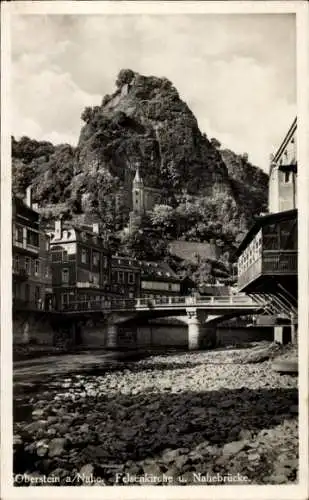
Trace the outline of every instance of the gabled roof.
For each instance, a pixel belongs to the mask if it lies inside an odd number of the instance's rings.
[[[167,263],[163,262],[139,261],[141,269],[141,275],[142,279],[152,279],[154,278],[163,281],[176,282],[174,281],[180,282],[181,280],[177,275],[170,267]]]

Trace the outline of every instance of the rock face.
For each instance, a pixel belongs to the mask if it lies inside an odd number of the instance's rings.
[[[235,220],[239,220],[244,230],[251,221],[252,213],[264,211],[267,200],[268,176],[250,164],[244,156],[240,157],[231,152],[221,151],[218,141],[208,139],[199,129],[197,121],[187,104],[183,102],[173,84],[168,79],[141,75],[131,70],[122,70],[117,79],[115,93],[104,97],[100,106],[86,108],[81,115],[84,123],[76,149],[67,145],[54,147],[49,143],[39,143],[29,140],[13,141],[12,157],[14,161],[13,184],[17,190],[22,189],[32,181],[35,188],[34,199],[45,205],[68,201],[68,206],[85,213],[90,212],[100,204],[100,193],[109,183],[109,192],[123,192],[124,205],[130,205],[132,180],[138,163],[145,185],[161,189],[163,201],[172,203],[176,195],[185,190],[190,194],[217,200],[219,207],[228,199],[230,205],[223,206],[222,211],[227,213],[227,219],[222,221],[228,223],[231,211]]]
[[[78,145],[79,155],[77,165],[81,172],[84,165],[91,165],[95,159],[100,164],[107,165],[111,172],[125,182],[129,182],[135,172],[136,162],[140,163],[140,171],[145,183],[150,186],[168,188],[172,191],[186,187],[189,193],[201,193],[201,186],[204,195],[211,195],[217,190],[230,191],[228,172],[219,152],[215,149],[207,138],[200,133],[196,119],[188,107],[180,98],[172,83],[165,78],[147,77],[129,70],[124,70],[119,73],[116,92],[110,96],[105,96],[101,105],[94,108],[86,108],[82,116],[86,123],[81,132]]]

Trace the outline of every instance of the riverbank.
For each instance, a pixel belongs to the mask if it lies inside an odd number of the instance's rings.
[[[277,484],[292,483],[297,480],[298,454],[298,404],[297,377],[288,374],[280,375],[272,370],[272,357],[286,354],[288,349],[265,344],[241,349],[220,349],[196,353],[182,352],[153,355],[135,362],[98,358],[84,370],[73,361],[67,363],[67,372],[57,370],[59,361],[51,363],[40,384],[31,382],[31,367],[19,366],[15,367],[15,471],[35,478],[43,475],[59,478],[59,484],[67,484],[68,478],[78,484],[90,478],[102,478],[101,484],[126,484],[126,478],[132,478],[133,484],[138,484],[139,478],[153,477],[156,484],[165,484],[164,475],[177,484],[210,483],[217,473],[228,481],[252,484]],[[271,353],[265,361],[260,350],[270,349]],[[32,372],[38,371],[34,365]]]

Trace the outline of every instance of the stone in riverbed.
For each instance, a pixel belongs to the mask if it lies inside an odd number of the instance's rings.
[[[185,465],[188,461],[188,457],[185,455],[180,455],[180,456],[176,458],[174,464],[177,468],[177,469],[182,470]]]
[[[142,466],[144,474],[148,474],[155,477],[161,477],[162,475],[162,473],[160,467],[154,462],[150,463],[142,464]]]
[[[169,463],[175,461],[179,456],[189,452],[189,449],[187,448],[180,448],[172,450],[167,450],[162,454],[161,461],[165,463]]]
[[[229,399],[227,400],[225,400],[218,403],[218,407],[221,408],[226,409],[234,406],[235,404],[235,400]]]
[[[48,451],[48,445],[41,445],[37,447],[36,452],[39,457],[43,457],[47,455]]]
[[[247,429],[243,429],[239,432],[238,437],[241,440],[251,440],[252,438],[252,431],[251,431]]]
[[[49,477],[51,476],[57,478],[65,478],[69,476],[70,474],[71,473],[67,470],[63,468],[59,468],[58,466],[58,468],[54,469],[49,476]]]
[[[85,423],[79,428],[79,431],[82,433],[87,433],[89,430],[89,424]]]
[[[62,455],[65,450],[66,441],[68,441],[66,439],[62,438],[55,438],[51,440],[49,444],[49,457],[54,457]]]
[[[93,474],[94,470],[94,466],[91,464],[87,464],[83,466],[82,466],[79,472],[80,475],[86,477],[84,478],[88,478]]]
[[[283,474],[275,474],[271,476],[270,475],[269,479],[272,484],[281,484],[286,483],[288,482],[288,478]]]
[[[32,422],[26,425],[23,430],[27,433],[32,434],[36,434],[36,433],[38,430],[38,422],[34,421],[36,422]]]
[[[228,443],[224,445],[222,452],[223,455],[226,456],[230,456],[235,455],[241,451],[246,445],[246,443],[243,439],[242,441],[233,441]]]
[[[55,428],[49,428],[46,433],[49,437],[52,437],[57,435],[57,432]]]
[[[32,417],[36,419],[39,419],[44,415],[45,411],[44,409],[36,409],[32,411]]]

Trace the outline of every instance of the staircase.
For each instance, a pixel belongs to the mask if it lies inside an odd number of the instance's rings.
[[[275,293],[261,293],[248,295],[258,304],[260,304],[266,314],[271,315],[278,316],[282,318],[290,320],[293,317],[297,319],[298,312],[297,303],[297,299],[288,292],[282,285],[278,284],[277,289]]]

